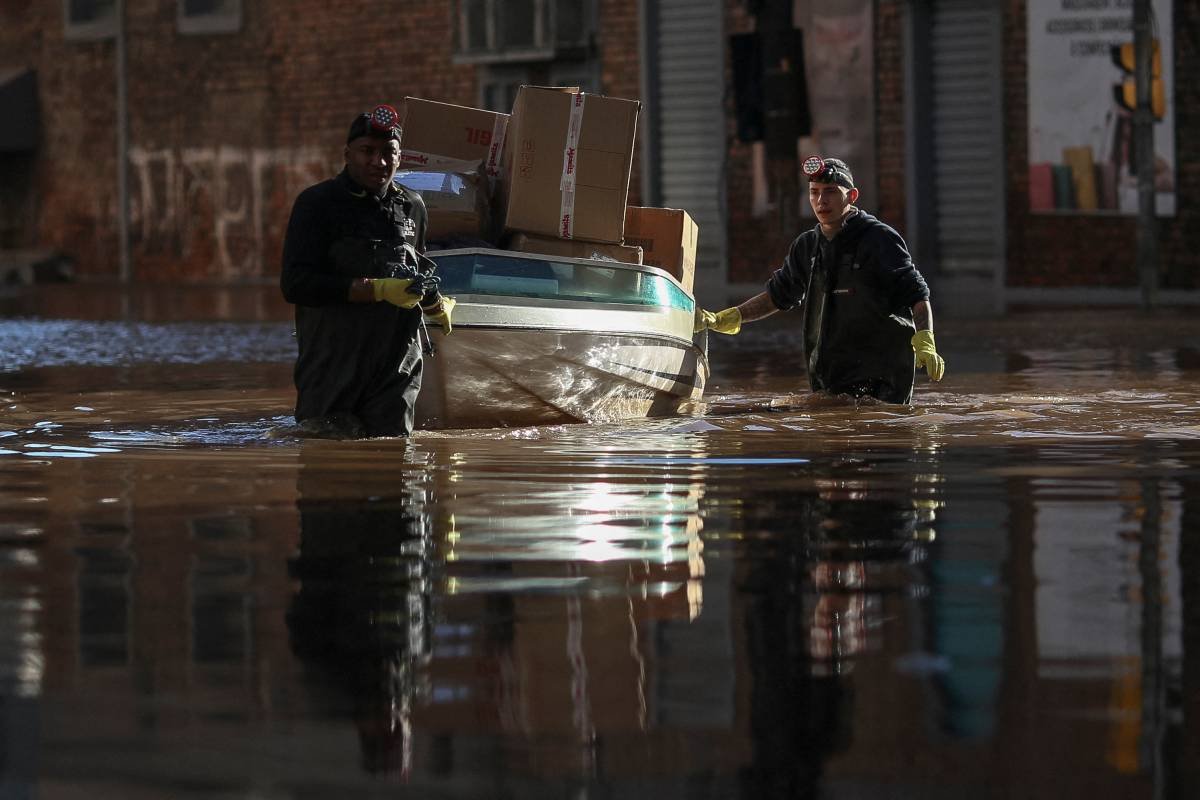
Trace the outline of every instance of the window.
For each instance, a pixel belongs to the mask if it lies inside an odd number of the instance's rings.
[[[76,549],[80,566],[78,574],[78,643],[80,664],[87,667],[117,666],[127,664],[131,655],[132,602],[130,583],[133,568],[133,559],[128,553],[116,548],[89,546]]]
[[[490,253],[466,251],[435,256],[441,281],[440,289],[449,295],[477,295],[536,298],[546,300],[662,307],[694,312],[694,301],[669,279],[630,265],[602,266],[603,262],[584,264],[577,260],[559,261],[552,258],[526,257],[515,254],[499,256]]]
[[[458,60],[470,62],[547,60],[555,57],[586,56],[592,40],[595,0],[459,0]]]
[[[191,657],[196,664],[242,664],[252,651],[253,624],[252,619],[253,602],[249,587],[253,572],[249,559],[241,556],[199,555],[194,560],[191,573]]]
[[[241,0],[177,0],[177,27],[180,32],[185,34],[236,33],[241,27]]]
[[[515,100],[516,92],[520,85],[530,83],[537,83],[528,79],[489,75],[480,75],[480,85],[481,107],[488,110],[510,113]]]
[[[481,107],[492,111],[510,112],[518,89],[521,85],[568,86],[579,87],[582,91],[594,93],[599,91],[600,83],[598,64],[593,61],[554,61],[556,62],[483,64],[478,67],[479,101]]]
[[[117,0],[64,0],[65,24],[65,38],[76,40],[89,40],[111,38],[117,34]]]

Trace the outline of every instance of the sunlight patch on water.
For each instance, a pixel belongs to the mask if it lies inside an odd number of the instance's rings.
[[[547,577],[531,577],[515,578],[462,576],[449,578],[447,582],[447,590],[449,594],[468,594],[498,592],[530,593],[537,592],[575,592],[589,582],[589,578],[580,576],[555,578]]]
[[[1151,439],[1200,439],[1200,426],[1165,427],[1161,426],[1154,430],[1146,433],[1146,438]]]
[[[734,457],[709,457],[701,456],[689,457],[667,456],[646,456],[637,457],[602,458],[597,463],[619,465],[686,466],[701,465],[761,465],[784,464],[803,464],[810,463],[810,459],[804,458],[780,457],[742,458]]]
[[[1042,438],[1057,439],[1096,440],[1116,441],[1126,438],[1122,435],[1093,431],[1046,430],[1048,431],[999,431],[996,435],[1022,439]]]
[[[85,447],[65,445],[49,445],[32,443],[25,445],[28,448],[43,448],[46,450],[68,453],[98,454],[103,453],[116,453],[121,451],[115,448],[103,447]]]

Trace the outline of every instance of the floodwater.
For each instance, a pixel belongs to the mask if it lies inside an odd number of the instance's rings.
[[[712,342],[713,384],[697,416],[596,425],[420,433],[408,440],[326,441],[289,437],[291,336],[285,309],[267,300],[101,297],[81,287],[43,287],[0,304],[0,798],[543,798],[1200,798],[1200,314],[1106,310],[1016,313],[1002,320],[938,319],[938,341],[949,368],[942,384],[920,381],[913,407],[806,402],[794,328],[781,316]]]

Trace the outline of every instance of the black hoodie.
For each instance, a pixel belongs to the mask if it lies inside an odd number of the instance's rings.
[[[915,330],[911,310],[914,303],[930,298],[926,282],[914,265],[903,239],[894,229],[867,213],[856,209],[831,241],[822,236],[819,225],[799,235],[792,243],[781,267],[774,272],[765,287],[772,301],[781,311],[804,305],[804,348],[810,383],[814,391],[873,396],[891,403],[907,403],[911,398],[916,367],[910,341]]]

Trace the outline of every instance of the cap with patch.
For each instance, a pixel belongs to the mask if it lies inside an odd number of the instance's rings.
[[[834,158],[824,158],[814,154],[804,159],[802,163],[802,170],[810,182],[831,183],[850,189],[855,188],[854,179],[849,167],[843,160]]]
[[[401,140],[401,129],[399,123],[399,115],[396,109],[390,105],[382,104],[377,106],[369,113],[365,112],[357,116],[350,127],[347,139],[347,143],[359,137],[368,135]]]

